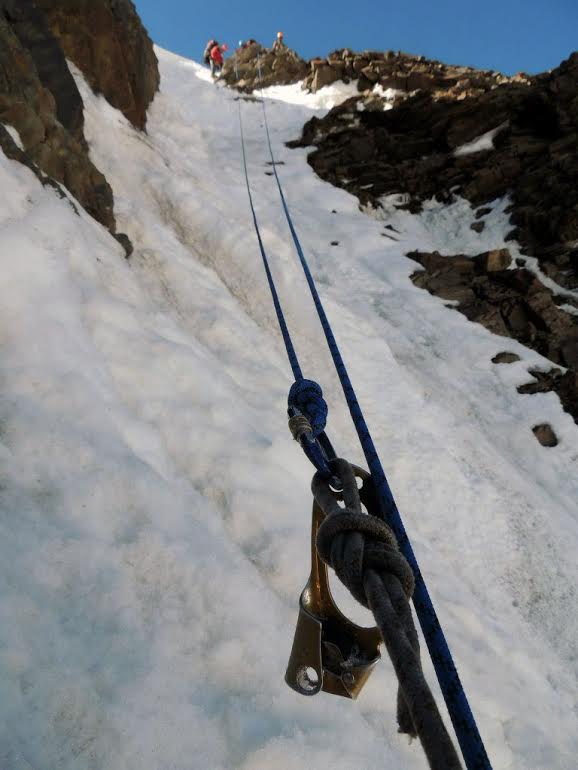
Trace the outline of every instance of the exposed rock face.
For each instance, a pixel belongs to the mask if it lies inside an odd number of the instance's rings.
[[[31,2],[17,2],[5,2],[6,13],[11,23],[12,30],[22,45],[30,53],[42,85],[53,95],[56,103],[56,115],[59,121],[68,132],[82,143],[84,143],[83,129],[84,125],[83,104],[74,80],[69,70],[63,53],[50,33],[44,14]]]
[[[131,0],[0,0],[0,122],[13,126],[19,133],[25,150],[21,152],[6,131],[0,129],[0,146],[8,156],[26,164],[44,184],[51,183],[63,194],[59,184],[66,186],[88,212],[115,234],[112,191],[105,178],[90,161],[84,135],[83,102],[67,64],[65,55],[77,64],[95,91],[103,93],[111,104],[121,109],[137,128],[145,128],[146,109],[159,86],[158,68],[152,45]],[[127,237],[119,234],[118,238],[128,256],[133,247]]]
[[[30,166],[35,163],[44,174],[67,187],[90,214],[112,231],[115,227],[112,192],[104,177],[89,159],[83,132],[82,101],[60,48],[48,29],[43,15],[30,0],[0,0],[0,122],[11,125],[19,132]],[[6,132],[1,132],[0,145],[13,158],[14,146]]]
[[[530,372],[538,380],[537,387],[532,384],[519,389],[522,393],[542,392],[556,390],[564,407],[578,424],[578,317],[563,310],[556,303],[556,296],[527,269],[509,269],[511,260],[507,250],[503,249],[484,253],[472,258],[461,255],[445,257],[438,253],[411,252],[407,255],[421,264],[425,269],[411,275],[415,284],[444,299],[458,301],[457,309],[470,320],[480,323],[494,333],[512,337],[558,364],[569,369],[563,376],[561,370],[555,370],[546,377],[536,372]],[[517,359],[508,358],[513,354],[506,354],[506,358],[495,357],[494,363]]]
[[[254,43],[246,48],[237,50],[234,55],[225,61],[221,77],[228,85],[233,86],[242,92],[251,92],[256,89],[273,85],[285,85],[295,83],[305,78],[308,72],[308,65],[292,50],[286,47],[276,51],[264,48],[258,43]],[[259,64],[261,69],[261,78],[259,78]]]
[[[458,99],[480,94],[503,83],[512,81],[527,82],[528,78],[522,73],[514,78],[508,78],[494,71],[482,71],[471,68],[448,65],[420,56],[414,56],[400,52],[388,51],[384,52],[368,51],[357,53],[345,48],[332,53],[325,59],[313,59],[310,63],[310,71],[304,86],[314,92],[339,80],[346,82],[357,81],[359,92],[379,85],[384,89],[393,89],[406,94],[419,90],[434,93],[442,93]]]
[[[374,96],[354,98],[337,107],[321,120],[314,118],[305,126],[301,140],[292,145],[317,147],[308,160],[321,177],[356,194],[362,202],[378,204],[380,196],[390,193],[407,193],[409,210],[419,211],[422,200],[433,197],[449,201],[456,192],[478,207],[510,192],[512,199],[512,237],[518,239],[525,250],[538,257],[545,272],[565,288],[577,288],[578,280],[578,52],[551,73],[528,79],[524,77],[499,84],[500,78],[491,73],[480,80],[469,78],[473,86],[466,99],[456,92],[452,76],[423,73],[421,90],[387,112]],[[487,132],[481,151],[472,143]],[[440,92],[443,83],[451,87]]]
[[[122,111],[133,124],[140,129],[144,129],[146,124],[146,110],[158,89],[160,80],[157,61],[151,41],[136,11],[133,3],[129,0],[58,0],[35,0],[37,4],[46,14],[51,30],[60,43],[66,56],[81,70],[94,91],[103,94],[112,105]]]

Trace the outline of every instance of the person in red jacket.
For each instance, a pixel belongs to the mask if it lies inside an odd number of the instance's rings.
[[[211,74],[214,79],[221,71],[224,62],[223,58],[223,54],[228,48],[226,44],[220,46],[217,44],[212,47],[210,54],[210,62]]]

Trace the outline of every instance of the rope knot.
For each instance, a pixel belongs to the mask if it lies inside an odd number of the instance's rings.
[[[416,583],[413,572],[405,557],[400,553],[394,533],[386,523],[374,516],[362,513],[346,508],[341,508],[325,518],[318,531],[316,544],[319,555],[335,572],[338,577],[349,590],[357,601],[369,609],[364,582],[367,570],[372,570],[379,574],[387,573],[396,577],[399,581],[407,598],[411,598]]]
[[[288,404],[289,410],[295,409],[306,418],[310,426],[314,438],[317,438],[325,429],[328,412],[328,408],[327,404],[323,398],[323,393],[320,385],[314,381],[303,379],[294,383],[291,387],[288,398]]]
[[[371,570],[380,575],[389,574],[398,579],[405,595],[409,599],[413,594],[415,583],[414,571],[399,550],[395,534],[385,521],[372,513],[373,503],[367,497],[374,485],[365,486],[371,479],[368,475],[361,492],[358,488],[354,470],[349,463],[341,459],[335,459],[331,465],[342,484],[342,496],[344,507],[340,505],[327,483],[320,479],[313,479],[313,491],[316,499],[326,516],[319,528],[316,543],[318,552],[323,561],[334,570],[337,576],[360,603],[369,608],[365,586],[366,573]],[[363,513],[361,498],[365,494],[368,513]]]

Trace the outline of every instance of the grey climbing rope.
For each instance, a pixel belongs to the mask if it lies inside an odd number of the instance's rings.
[[[331,460],[332,471],[341,479],[344,508],[340,505],[328,482],[318,473],[313,477],[312,488],[315,499],[326,515],[317,535],[317,549],[320,556],[335,572],[357,601],[373,613],[398,679],[397,715],[400,732],[419,738],[429,763],[431,770],[462,770],[459,758],[444,724],[422,670],[418,638],[409,604],[415,585],[413,570],[399,549],[393,530],[382,519],[362,511],[362,502],[352,466],[343,459]],[[371,512],[375,492],[372,486],[371,499],[365,498],[366,508]]]

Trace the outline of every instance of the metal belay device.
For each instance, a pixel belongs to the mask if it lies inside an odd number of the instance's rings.
[[[322,690],[328,693],[354,699],[358,696],[380,657],[379,646],[383,641],[378,627],[365,628],[352,623],[336,606],[330,591],[327,567],[318,554],[316,544],[317,532],[326,514],[317,502],[313,502],[311,540],[311,575],[301,595],[298,621],[285,679],[291,688],[304,695],[314,695]],[[361,471],[359,475],[368,475]]]

